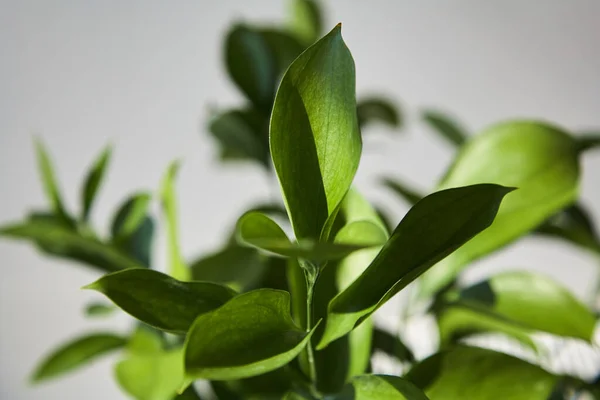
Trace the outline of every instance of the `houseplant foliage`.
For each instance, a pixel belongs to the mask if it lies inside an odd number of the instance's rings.
[[[459,343],[459,339],[476,332],[501,332],[537,349],[531,333],[539,331],[591,341],[596,318],[591,310],[553,280],[523,272],[507,271],[465,288],[456,283],[459,273],[473,262],[528,234],[555,235],[594,252],[599,248],[593,225],[577,201],[580,153],[598,145],[591,135],[581,140],[557,127],[534,121],[510,121],[497,124],[471,139],[443,113],[425,112],[425,120],[461,149],[436,190],[426,196],[394,180],[386,182],[413,206],[393,230],[353,184],[362,151],[361,127],[375,120],[399,127],[400,115],[388,101],[374,98],[356,102],[354,60],[341,35],[341,24],[322,36],[322,20],[316,2],[297,0],[291,30],[236,25],[227,36],[225,53],[229,74],[248,101],[244,107],[214,114],[209,129],[220,145],[223,161],[242,160],[256,162],[278,178],[282,202],[254,206],[241,216],[221,250],[188,263],[179,252],[175,182],[179,164],[174,162],[166,171],[158,194],[167,228],[168,273],[157,272],[149,255],[155,226],[149,211],[151,193],[131,194],[115,212],[109,237],[101,237],[89,223],[92,206],[111,155],[108,148],[96,159],[82,186],[81,212],[76,216],[64,206],[48,155],[39,142],[36,149],[51,210],[31,213],[25,221],[1,227],[2,235],[31,241],[44,253],[90,265],[105,274],[84,288],[103,293],[112,303],[91,303],[86,310],[91,316],[104,315],[119,308],[138,321],[128,336],[104,332],[89,332],[60,347],[41,363],[33,378],[38,381],[57,377],[107,353],[121,351],[114,374],[123,390],[136,399],[416,399],[546,399],[564,388],[595,388],[575,378],[559,376],[512,356]],[[440,351],[418,362],[399,338],[374,327],[371,314],[418,278],[418,302],[429,300],[440,327]],[[383,350],[412,366],[404,376],[370,375],[370,359],[374,349]],[[196,392],[193,381],[209,380],[213,394]]]

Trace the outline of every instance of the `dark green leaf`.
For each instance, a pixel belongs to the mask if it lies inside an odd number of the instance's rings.
[[[505,195],[513,189],[491,184],[481,184],[467,187],[445,190],[429,195],[416,204],[407,214],[392,234],[390,239],[362,275],[330,302],[325,331],[317,348],[322,348],[334,340],[348,333],[383,304],[433,265],[464,244],[491,224]]]
[[[189,386],[184,392],[178,395],[173,399],[176,400],[201,400],[201,398],[197,391],[195,390],[193,386]]]
[[[221,306],[235,295],[234,291],[225,286],[208,282],[181,282],[165,274],[147,269],[131,269],[104,276],[84,288],[96,290],[104,294],[118,306],[134,317],[149,325],[162,330],[179,333],[185,333],[197,316],[215,309]]]
[[[579,151],[582,152],[589,150],[592,150],[600,146],[600,133],[584,133],[576,137],[577,145]]]
[[[580,204],[575,204],[562,210],[544,222],[535,232],[539,234],[563,239],[583,248],[590,250],[596,253],[600,253],[600,239],[593,224],[593,220],[588,210]]]
[[[311,334],[297,327],[290,316],[290,297],[288,292],[269,289],[261,289],[239,295],[220,308],[197,318],[188,334],[185,349],[185,365],[187,374],[198,379],[227,380],[244,378],[261,374],[274,370],[286,364],[296,357],[308,342]]]
[[[92,303],[87,305],[85,309],[85,315],[89,317],[102,317],[107,316],[114,313],[117,308],[110,304],[98,303]]]
[[[57,377],[78,368],[111,351],[121,348],[126,344],[126,340],[120,336],[110,333],[94,333],[79,338],[63,345],[43,360],[34,373],[32,379],[35,382]]]
[[[393,179],[386,178],[382,181],[384,185],[394,191],[398,196],[404,200],[411,206],[415,204],[422,199],[425,195],[421,192],[417,190],[403,182],[399,181],[397,178]]]
[[[558,378],[538,367],[511,356],[485,349],[459,346],[447,351],[440,352],[426,359],[412,369],[408,374],[406,378],[425,391],[430,400],[451,400],[460,399],[479,400],[500,399],[523,400],[546,400],[557,382]]]
[[[362,375],[353,378],[340,394],[332,397],[332,400],[429,400],[425,394],[411,382],[397,376],[375,375]]]
[[[302,43],[306,46],[313,44],[321,35],[323,30],[323,17],[317,0],[292,0],[292,5],[290,23],[290,28]]]
[[[126,238],[128,238],[136,232],[146,217],[151,198],[150,193],[138,193],[131,196],[120,206],[113,219],[111,226],[111,233],[113,237],[113,241],[117,242]]]
[[[298,40],[297,38],[287,32],[271,28],[263,28],[258,30],[269,47],[277,66],[277,76],[281,75],[305,48]]]
[[[452,144],[456,146],[460,146],[467,140],[468,136],[464,129],[455,121],[449,116],[437,111],[431,110],[425,110],[423,113],[423,119],[435,132],[441,135]]]
[[[45,193],[49,200],[53,211],[66,226],[73,226],[73,220],[69,215],[65,207],[59,190],[51,160],[41,140],[37,139],[35,142],[36,152],[38,165],[40,172]]]
[[[555,127],[537,122],[518,121],[503,123],[492,127],[470,140],[461,150],[453,165],[440,184],[441,189],[480,183],[493,183],[520,188],[504,201],[492,226],[425,274],[421,280],[420,298],[428,297],[454,279],[460,271],[471,262],[504,246],[536,228],[545,220],[575,200],[578,192],[579,166],[575,142],[570,135]]]
[[[399,337],[381,329],[375,328],[373,334],[373,350],[379,350],[403,362],[414,363],[415,358],[411,350],[401,341]]]
[[[298,239],[318,239],[329,217],[334,215],[351,184],[359,162],[362,144],[356,114],[354,61],[341,36],[341,28],[339,24],[327,35],[300,55],[290,67],[283,78],[275,99],[270,128],[270,145],[273,162],[279,180],[295,234]]]
[[[87,221],[94,201],[99,188],[100,187],[113,149],[109,146],[102,152],[89,171],[85,180],[82,193],[82,214],[81,218],[83,221]]]
[[[397,128],[401,126],[402,122],[397,106],[387,99],[374,97],[374,98],[363,99],[358,102],[357,109],[359,125],[363,127],[371,123],[375,123],[380,122],[391,126]]]
[[[141,263],[141,266],[150,267],[151,263],[151,256],[155,222],[150,216],[146,216],[136,230],[130,236],[121,238],[113,244],[118,247],[123,251]]]

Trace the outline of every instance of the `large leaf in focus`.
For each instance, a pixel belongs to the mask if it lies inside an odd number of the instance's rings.
[[[415,204],[425,196],[420,191],[401,181],[396,178],[392,179],[388,178],[385,178],[382,183],[396,193],[398,196],[404,200],[411,206]]]
[[[123,337],[110,333],[95,333],[80,337],[63,345],[45,358],[37,368],[32,377],[33,382],[37,382],[57,377],[89,363],[95,359],[110,352],[123,347],[127,343]]]
[[[228,32],[225,45],[226,67],[232,79],[241,90],[256,107],[267,113],[271,106],[276,87],[277,71],[275,62],[268,44],[260,33],[250,27],[242,25],[236,25]]]
[[[427,396],[418,388],[414,384],[407,380],[396,376],[376,375],[363,375],[353,378],[347,386],[338,394],[332,397],[332,400],[429,400]]]
[[[425,110],[423,113],[423,119],[435,132],[439,134],[455,146],[461,146],[467,140],[468,136],[463,128],[449,116],[437,111],[431,110]]]
[[[436,263],[461,246],[492,223],[503,197],[513,189],[491,184],[481,184],[466,187],[446,190],[429,195],[417,203],[406,215],[392,234],[389,240],[368,268],[346,289],[339,294],[330,302],[326,328],[318,348],[322,348],[334,340],[346,334],[407,285]]]
[[[494,183],[506,186],[518,186],[519,190],[509,195],[500,208],[498,215],[491,227],[427,272],[421,280],[420,297],[428,297],[454,279],[457,274],[471,262],[498,249],[539,226],[543,221],[574,201],[578,193],[579,165],[575,143],[571,136],[557,128],[539,122],[517,121],[503,123],[493,126],[472,139],[464,146],[440,185],[441,189],[480,183]]]
[[[323,29],[323,17],[317,0],[291,0],[290,27],[293,32],[304,45],[308,46],[312,44],[321,36]]]
[[[283,230],[274,221],[264,214],[257,212],[249,212],[242,216],[238,222],[237,227],[238,240],[242,243],[280,256],[300,258],[313,261],[324,261],[342,258],[355,251],[381,245],[386,241],[379,237],[372,237],[368,235],[356,235],[357,231],[365,229],[373,229],[381,231],[377,226],[373,227],[367,223],[359,226],[349,226],[346,233],[334,242],[319,242],[306,239],[293,243],[289,239]]]
[[[391,126],[397,128],[401,126],[402,122],[401,116],[397,107],[397,106],[387,99],[373,97],[371,98],[361,99],[357,105],[358,121],[361,128],[372,123],[383,123]]]
[[[165,274],[150,269],[131,269],[103,276],[103,277],[84,288],[100,291],[127,313],[153,327],[170,332],[185,333],[198,315],[217,309],[237,293],[227,287],[219,284],[208,282],[185,282],[179,281]]]
[[[597,233],[591,216],[588,210],[580,204],[575,204],[562,210],[544,222],[542,225],[538,227],[535,233],[566,240],[578,246],[592,251],[596,253],[600,253],[600,238]]]
[[[295,325],[290,315],[290,295],[284,291],[268,289],[261,289],[239,295],[218,309],[198,317],[188,333],[185,348],[185,358],[186,374],[197,379],[228,380],[244,378],[262,374],[276,369],[286,364],[296,357],[308,342],[312,333],[308,333]]]
[[[83,189],[81,194],[82,202],[82,213],[81,218],[83,221],[87,221],[94,201],[105,174],[108,163],[111,156],[112,149],[110,146],[105,149],[95,161],[88,173],[84,182]]]
[[[49,200],[54,213],[66,226],[73,226],[73,220],[69,215],[65,207],[59,190],[51,160],[41,140],[37,139],[35,142],[37,161],[45,193]]]
[[[67,227],[58,220],[49,218],[35,218],[20,224],[8,225],[0,228],[0,235],[18,239],[30,240],[36,243],[46,252],[53,255],[78,261],[96,267],[105,272],[112,272],[128,268],[144,267],[141,264],[116,247],[110,244],[106,244],[91,236],[85,236]]]
[[[350,186],[358,166],[362,146],[356,111],[354,61],[341,36],[341,26],[337,25],[331,32],[308,49],[295,60],[285,74],[277,93],[271,119],[270,132],[270,144],[271,154],[295,234],[298,239],[318,239],[328,218],[334,214]]]
[[[500,399],[523,400],[547,400],[559,378],[540,368],[517,358],[504,354],[485,349],[462,346],[458,346],[450,350],[434,354],[417,365],[407,374],[406,378],[425,391],[426,395],[432,400],[453,400],[460,399],[479,400]]]
[[[185,281],[190,279],[191,273],[188,267],[185,263],[179,249],[178,217],[177,208],[177,203],[174,184],[177,173],[179,169],[179,162],[173,162],[169,167],[163,179],[161,190],[161,199],[167,225],[167,235],[169,258],[169,274],[179,280]]]

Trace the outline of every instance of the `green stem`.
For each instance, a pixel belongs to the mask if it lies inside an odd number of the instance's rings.
[[[318,268],[312,268],[309,270],[305,270],[306,281],[307,285],[306,310],[306,329],[308,333],[312,328],[312,315],[314,287],[318,276]],[[312,345],[312,341],[309,341],[307,348],[307,355],[309,370],[309,377],[313,385],[315,385],[317,377],[316,370],[316,366],[314,356],[314,350]]]

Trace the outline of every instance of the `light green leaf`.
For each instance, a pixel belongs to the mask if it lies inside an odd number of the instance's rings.
[[[85,309],[85,315],[88,317],[104,317],[112,314],[118,309],[110,304],[100,303],[96,302],[87,305]]]
[[[132,195],[123,203],[115,214],[111,226],[111,233],[115,242],[131,237],[138,229],[143,222],[147,215],[148,209],[151,199],[150,193],[143,192]]]
[[[291,0],[290,24],[289,24],[292,31],[305,46],[308,46],[312,44],[322,35],[323,29],[323,17],[317,0]]]
[[[185,348],[185,363],[187,375],[199,379],[224,380],[240,379],[265,373],[276,369],[286,364],[296,357],[308,342],[313,332],[306,332],[295,325],[290,315],[290,295],[284,291],[269,289],[259,289],[236,297],[217,310],[200,316],[196,319],[187,336]]]
[[[127,343],[123,337],[110,333],[95,333],[80,337],[63,345],[45,358],[37,368],[32,377],[32,382],[38,382],[57,377],[89,363],[95,359],[110,352],[123,347]]]
[[[425,110],[423,113],[423,119],[434,131],[442,136],[452,144],[458,147],[462,145],[466,142],[468,135],[460,125],[450,117],[438,111],[432,110]]]
[[[150,269],[131,269],[106,275],[95,282],[83,288],[101,292],[127,313],[147,324],[161,330],[178,333],[185,333],[193,322],[199,315],[213,310],[221,306],[235,295],[234,291],[225,286],[209,282],[184,282],[176,280],[165,274]]]
[[[405,377],[422,389],[431,400],[451,400],[460,399],[479,400],[500,399],[523,400],[546,400],[557,382],[558,378],[536,366],[508,355],[485,349],[462,346],[458,346],[450,350],[437,353],[418,364]]]
[[[372,123],[383,123],[395,128],[399,128],[402,124],[402,119],[397,106],[387,99],[373,97],[360,100],[357,105],[358,121],[361,128]]]
[[[596,253],[600,253],[600,238],[597,233],[591,216],[588,210],[581,204],[575,204],[562,210],[547,220],[540,226],[536,229],[535,233],[551,237],[554,237],[566,240],[575,245]]]
[[[261,34],[248,26],[236,25],[228,32],[225,45],[226,64],[228,72],[232,79],[241,90],[258,109],[268,113],[272,104],[277,82],[277,73],[276,62],[267,43]]]
[[[461,246],[490,225],[504,196],[513,189],[491,184],[482,184],[467,187],[445,190],[429,195],[415,205],[407,214],[397,227],[384,247],[362,275],[330,302],[325,331],[318,345],[319,350],[336,339],[348,333],[398,292],[436,263]]]
[[[574,140],[566,133],[555,127],[537,122],[517,121],[503,123],[493,126],[469,141],[461,150],[453,165],[440,184],[441,189],[480,183],[493,183],[520,188],[503,202],[497,217],[491,227],[427,272],[421,280],[419,297],[428,297],[454,279],[457,274],[471,262],[492,252],[506,245],[539,226],[546,219],[574,201],[578,194],[579,164]]]
[[[66,226],[73,226],[73,220],[69,215],[64,205],[56,179],[51,160],[45,148],[43,143],[40,139],[36,139],[35,142],[36,151],[38,166],[42,180],[43,185],[46,195],[50,202],[53,211],[61,220]]]
[[[373,332],[373,350],[378,350],[382,351],[390,356],[395,357],[398,361],[403,362],[413,363],[415,359],[414,355],[408,346],[401,341],[399,337],[379,328],[375,328]]]
[[[594,149],[600,147],[600,133],[590,132],[592,133],[586,133],[576,136],[577,145],[579,152],[582,152]]]
[[[5,226],[0,228],[0,235],[18,239],[30,240],[36,242],[47,252],[53,255],[78,261],[98,268],[103,271],[110,272],[128,268],[138,268],[144,266],[114,246],[103,243],[92,237],[82,235],[67,227],[59,221],[36,219],[24,223]]]
[[[383,180],[383,184],[394,192],[411,206],[415,204],[425,196],[421,191],[414,188],[404,182],[400,181],[396,178],[395,179],[385,178]]]
[[[99,188],[101,184],[106,171],[106,168],[110,159],[112,151],[112,147],[108,146],[100,155],[93,164],[88,173],[83,186],[82,197],[82,213],[81,218],[83,221],[87,221],[94,201]]]
[[[341,36],[341,25],[337,25],[331,32],[300,55],[292,64],[284,76],[276,96],[270,127],[270,145],[272,158],[295,234],[298,239],[318,239],[329,217],[335,214],[352,181],[358,166],[362,146],[356,111],[354,61]]]
[[[332,400],[429,400],[427,396],[418,388],[414,384],[407,380],[396,376],[376,375],[363,375],[353,378],[340,394],[332,397]]]
[[[161,190],[161,197],[162,205],[167,225],[167,234],[169,258],[169,274],[179,280],[186,281],[190,279],[191,273],[184,261],[180,252],[179,245],[177,205],[174,183],[179,167],[179,162],[173,162],[169,167],[163,179]]]
[[[300,258],[312,261],[324,261],[342,258],[355,251],[370,247],[379,246],[385,243],[379,237],[373,238],[366,236],[356,235],[356,228],[363,228],[363,226],[352,226],[338,239],[334,242],[318,242],[307,239],[292,243],[282,229],[274,221],[264,214],[257,212],[250,212],[243,215],[237,223],[237,236],[240,243],[282,256]],[[376,226],[369,226],[370,229],[382,230]]]

